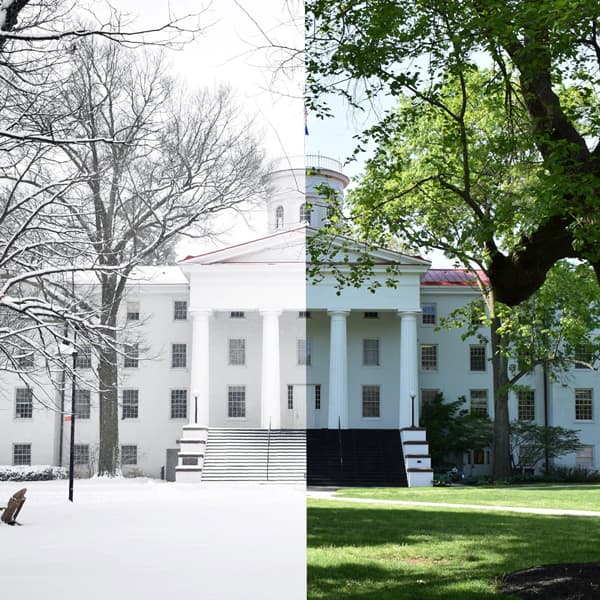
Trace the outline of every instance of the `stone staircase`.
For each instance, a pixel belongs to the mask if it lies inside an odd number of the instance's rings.
[[[298,482],[305,480],[306,468],[306,434],[304,430],[271,430],[270,435],[268,429],[225,429],[209,428],[202,471],[202,481],[253,481]]]

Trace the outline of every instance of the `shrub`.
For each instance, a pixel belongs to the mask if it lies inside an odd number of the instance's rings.
[[[6,466],[0,465],[0,481],[45,481],[57,479],[67,479],[68,472],[66,468],[47,465],[21,466]]]

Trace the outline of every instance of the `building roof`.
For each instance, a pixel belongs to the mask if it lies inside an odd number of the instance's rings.
[[[481,270],[453,269],[430,269],[425,275],[422,281],[422,285],[431,286],[477,286],[480,279],[485,286],[489,284],[486,274]]]

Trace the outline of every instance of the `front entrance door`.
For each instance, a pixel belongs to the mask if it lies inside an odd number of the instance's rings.
[[[176,468],[178,461],[178,457],[179,449],[167,449],[166,454],[166,462],[165,477],[166,481],[172,482],[176,481]]]
[[[307,391],[310,387],[305,384],[289,384],[287,387],[287,397],[282,408],[282,428],[287,429],[306,429],[306,415]]]

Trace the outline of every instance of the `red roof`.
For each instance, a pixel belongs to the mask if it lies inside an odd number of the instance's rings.
[[[430,269],[425,275],[422,281],[422,285],[435,286],[474,286],[478,285],[478,276],[485,285],[489,284],[486,274],[481,270],[474,271],[463,269]]]

